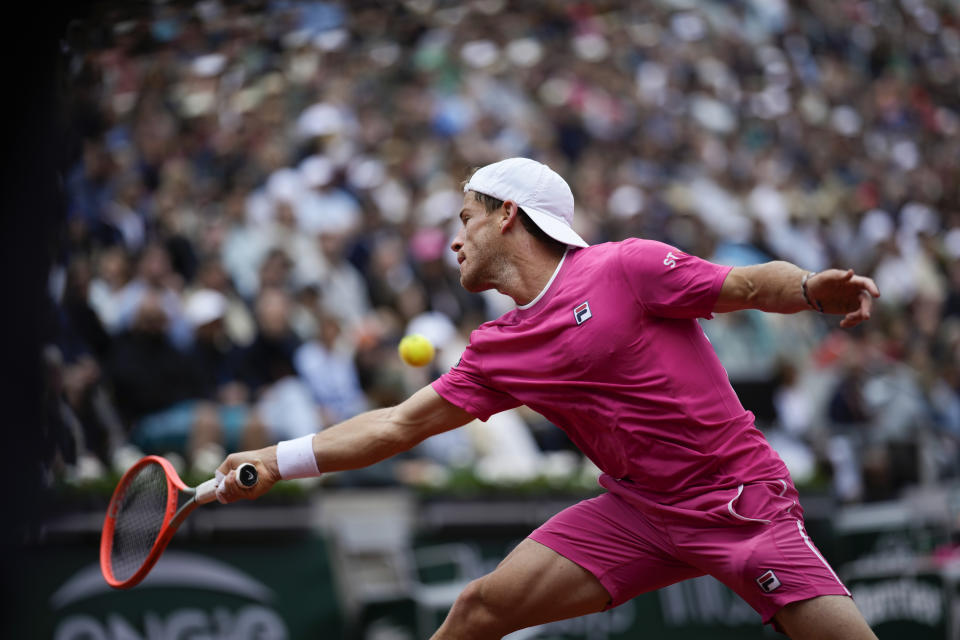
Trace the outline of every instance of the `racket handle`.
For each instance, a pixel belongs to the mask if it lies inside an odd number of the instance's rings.
[[[234,470],[235,477],[238,483],[243,486],[248,488],[257,484],[258,480],[258,472],[255,466],[251,463],[243,463]],[[218,484],[216,478],[212,478],[197,486],[195,496],[196,501],[200,504],[206,504],[216,500],[216,491]]]
[[[216,500],[216,496],[217,482],[216,478],[211,478],[196,487],[195,499],[198,504],[206,504]]]
[[[251,463],[244,463],[235,469],[235,476],[238,483],[245,487],[252,487],[258,483],[258,472],[256,466]]]

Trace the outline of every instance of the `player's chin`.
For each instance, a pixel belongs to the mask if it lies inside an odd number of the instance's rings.
[[[461,271],[460,278],[460,285],[467,291],[473,293],[477,293],[483,290],[479,283],[467,272]]]
[[[473,281],[465,278],[461,275],[461,284],[465,290],[471,293],[479,293],[494,288],[492,284]]]

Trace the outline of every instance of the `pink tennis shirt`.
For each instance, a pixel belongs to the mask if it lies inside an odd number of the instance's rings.
[[[583,453],[611,478],[628,480],[647,498],[666,505],[708,491],[771,478],[789,477],[786,467],[754,425],[754,415],[743,408],[696,318],[709,318],[730,267],[713,264],[656,241],[631,239],[568,251],[551,281],[535,302],[513,310],[473,331],[459,363],[433,383],[433,388],[447,400],[480,419],[525,404],[564,430]]]

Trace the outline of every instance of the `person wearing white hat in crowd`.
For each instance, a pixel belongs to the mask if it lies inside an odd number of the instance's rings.
[[[226,297],[219,292],[211,289],[199,289],[188,297],[185,306],[185,314],[193,329],[193,343],[191,351],[198,373],[202,379],[206,397],[213,398],[219,397],[222,388],[234,382],[230,369],[235,366],[238,349],[225,330],[225,320],[228,303]],[[230,404],[238,404],[246,401],[247,393],[238,394],[234,392]]]
[[[216,434],[200,443],[200,448],[212,453],[202,455],[206,459],[213,453],[262,446],[272,441],[265,426],[250,406],[250,391],[240,378],[239,369],[242,350],[231,338],[225,324],[230,303],[227,297],[217,290],[204,288],[194,291],[186,300],[184,311],[187,319],[193,328],[193,343],[189,352],[195,375],[199,381],[201,397],[209,402],[208,409],[215,413]],[[195,463],[199,452],[193,452]]]
[[[546,165],[526,158],[511,158],[478,169],[465,184],[460,230],[450,247],[458,257],[461,285],[473,292],[494,289],[513,298],[517,308],[475,330],[457,365],[397,406],[365,412],[314,435],[228,456],[219,469],[226,477],[217,492],[222,502],[261,496],[278,480],[362,467],[407,450],[431,436],[524,404],[558,425],[599,468],[605,493],[567,508],[530,534],[493,572],[469,584],[454,605],[434,639],[499,638],[517,629],[615,607],[641,593],[708,573],[727,584],[769,623],[793,638],[875,638],[847,590],[807,535],[798,496],[786,467],[740,403],[697,319],[746,308],[788,314],[808,310],[843,316],[840,327],[852,327],[869,318],[878,289],[871,279],[833,268],[815,274],[783,261],[740,267],[718,266],[659,242],[634,238],[591,246],[573,229],[574,199],[568,184]],[[244,462],[254,462],[261,471],[261,483],[247,490],[234,481],[231,471]]]

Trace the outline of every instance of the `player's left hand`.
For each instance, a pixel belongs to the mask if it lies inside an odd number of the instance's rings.
[[[856,275],[853,270],[829,269],[811,276],[807,281],[807,293],[813,304],[818,305],[824,313],[845,315],[839,326],[846,328],[853,327],[870,318],[874,298],[879,298],[880,292],[874,281],[868,277]]]
[[[275,483],[281,479],[276,459],[276,446],[272,446],[257,450],[241,452],[230,454],[218,468],[215,476],[220,479],[216,492],[217,500],[222,503],[227,503],[242,499],[256,499],[268,491]],[[256,466],[259,476],[257,484],[251,487],[245,487],[238,482],[233,471],[241,465],[249,462]]]

